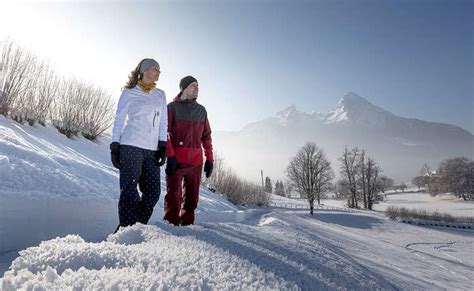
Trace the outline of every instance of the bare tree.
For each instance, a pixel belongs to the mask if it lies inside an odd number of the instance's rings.
[[[439,182],[444,186],[441,189],[451,193],[457,197],[462,198],[465,200],[472,199],[474,198],[474,191],[473,187],[474,181],[474,162],[466,157],[457,157],[442,161],[439,166],[437,173],[439,178]]]
[[[351,196],[349,181],[348,183],[347,179],[342,179],[337,181],[334,187],[335,190],[334,190],[336,197],[334,198],[339,199],[346,199]]]
[[[22,94],[17,97],[13,107],[21,114],[21,119],[27,121],[32,126],[37,122],[44,126],[50,114],[53,102],[56,96],[59,84],[59,80],[55,75],[52,69],[45,63],[40,61],[34,56],[30,61],[30,67],[26,76],[29,82],[23,85],[26,87],[21,90]]]
[[[420,176],[423,177],[424,183],[424,185],[430,188],[430,184],[433,176],[433,172],[430,167],[427,163],[425,163],[420,170],[419,173]]]
[[[247,205],[268,206],[271,199],[270,195],[264,192],[261,186],[241,179],[232,169],[226,166],[223,158],[216,154],[214,161],[214,167],[213,174],[208,182],[211,183],[213,188],[219,193],[221,193],[226,196],[228,200],[237,205]]]
[[[294,187],[290,181],[285,179],[284,187],[286,195],[286,197],[290,198],[292,197],[292,193],[294,189]]]
[[[36,87],[38,83],[37,77],[41,72],[42,68],[39,64],[37,58],[32,55],[28,60],[29,64],[23,80],[27,82],[23,82],[14,101],[12,106],[14,110],[11,110],[10,114],[14,120],[21,123],[24,121],[28,122],[30,125],[34,125],[36,119],[35,116],[35,103],[34,105],[36,91]]]
[[[365,155],[365,150],[361,150],[356,166],[356,178],[358,186],[359,191],[362,195],[361,200],[362,198],[364,209],[368,209],[368,197],[367,199],[368,191],[368,180],[371,177],[367,177],[367,163]]]
[[[383,193],[389,189],[393,187],[394,183],[394,180],[386,176],[381,175],[379,180],[380,182],[380,191]]]
[[[268,206],[271,200],[271,196],[263,191],[262,190],[260,186],[250,182],[244,180],[242,181],[241,182],[241,187],[240,192],[242,196],[243,193],[245,198],[247,198],[246,203],[247,204],[261,206]]]
[[[109,94],[102,90],[91,85],[88,85],[75,79],[72,78],[68,79],[63,79],[57,93],[52,112],[52,117],[53,125],[62,133],[69,137],[77,135],[80,133],[86,138],[90,140],[94,140],[112,125],[113,117],[113,111],[114,105]]]
[[[5,41],[1,51],[0,62],[0,114],[10,117],[20,123],[27,121],[31,126],[37,122],[44,125],[49,117],[53,124],[62,133],[69,137],[82,133],[85,138],[94,140],[112,125],[114,104],[109,93],[91,85],[87,85],[72,78],[60,81],[48,64],[24,49],[10,41]]]
[[[350,152],[346,146],[342,155],[340,159],[341,163],[341,167],[340,169],[341,175],[347,181],[350,191],[350,195],[348,201],[348,207],[353,208],[358,208],[357,185],[357,168],[360,152],[358,148],[353,148]]]
[[[464,185],[466,190],[466,192],[468,199],[473,200],[474,200],[474,161],[472,160],[470,160],[465,169],[465,176],[467,180]]]
[[[365,150],[362,150],[360,156],[358,164],[356,168],[357,183],[359,186],[359,192],[363,195],[359,195],[358,198],[362,200],[364,209],[372,210],[373,205],[378,202],[382,200],[382,196],[379,195],[380,190],[381,192],[382,186],[381,181],[379,181],[379,174],[381,171],[380,167],[378,166],[373,158],[369,157],[366,158]]]
[[[427,163],[425,163],[420,170],[420,175],[423,176],[430,176],[432,175],[432,171],[430,167]]]
[[[291,159],[290,163],[286,170],[287,176],[289,180],[293,185],[308,201],[310,208],[310,213],[313,214],[314,210],[314,204],[315,198],[320,203],[320,198],[332,188],[331,180],[334,178],[334,174],[329,162],[322,149],[316,146],[316,144],[308,141],[297,153],[295,157]]]
[[[405,183],[401,183],[403,184],[396,185],[393,187],[396,192],[399,188],[402,192],[404,191],[408,188],[406,184]]]
[[[28,76],[29,71],[35,62],[33,55],[11,42],[12,41],[8,41],[3,45],[0,63],[2,80],[1,87],[2,95],[0,107],[0,114],[7,116],[8,114],[13,115],[14,119],[22,123],[22,117],[18,109],[14,108],[19,97],[23,95],[25,88],[28,88],[28,84],[31,80]]]
[[[63,79],[58,91],[58,97],[54,103],[54,108],[52,113],[53,119],[52,121],[54,126],[58,129],[58,131],[70,138],[78,134],[81,130],[81,108],[87,106],[87,101],[83,84],[73,78],[67,79],[69,80]]]
[[[84,137],[90,140],[94,140],[112,125],[113,117],[114,104],[112,101],[111,96],[100,88],[96,88],[91,85],[84,87],[87,103],[83,108],[80,116],[81,132]]]
[[[233,170],[229,169],[226,169],[221,172],[221,176],[215,185],[218,192],[223,194],[227,196],[227,197],[232,203],[237,204],[245,200],[238,196],[238,189],[240,185],[240,181],[239,177],[235,174]]]
[[[384,176],[382,181],[380,175],[382,171],[373,158],[367,156],[365,150],[359,150],[357,147],[350,150],[346,146],[342,155],[340,158],[341,164],[340,171],[342,178],[336,185],[336,190],[339,197],[346,197],[348,207],[353,208],[359,208],[359,202],[363,203],[363,208],[366,209],[372,210],[374,204],[382,200],[384,198],[379,193],[385,191],[388,183],[392,183],[394,181]]]
[[[207,184],[206,186],[211,188],[215,190],[217,184],[218,184],[222,174],[225,169],[225,161],[221,154],[216,152],[214,152],[213,157],[214,158],[212,175],[208,178],[205,177],[205,173],[203,171],[202,176],[201,183],[203,184]]]
[[[366,182],[367,188],[367,193],[366,198],[367,200],[364,204],[366,209],[373,210],[373,205],[377,203],[382,200],[382,196],[379,195],[380,187],[379,178],[379,174],[381,171],[380,167],[376,164],[375,160],[369,157],[367,161],[366,170],[366,175],[365,175],[367,183]]]
[[[417,189],[419,189],[425,186],[425,177],[421,176],[417,176],[412,179],[412,184],[413,184],[419,188]]]
[[[60,79],[56,75],[49,65],[43,63],[41,72],[38,76],[38,82],[36,87],[36,91],[35,98],[33,104],[35,104],[35,114],[36,121],[40,124],[44,126],[46,125],[46,121],[50,118],[51,112],[53,105],[54,100],[56,99],[60,83]]]

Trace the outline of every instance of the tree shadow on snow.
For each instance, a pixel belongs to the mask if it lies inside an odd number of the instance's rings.
[[[384,220],[379,218],[369,216],[361,215],[356,214],[358,213],[353,213],[329,211],[316,210],[313,216],[307,214],[307,218],[312,219],[318,220],[324,223],[342,225],[340,226],[362,229],[370,229],[375,226],[384,223]]]
[[[369,270],[348,256],[336,246],[324,241],[315,241],[309,240],[298,246],[288,245],[283,233],[281,240],[275,240],[274,236],[259,235],[258,231],[252,226],[235,223],[205,223],[201,225],[189,227],[176,227],[163,223],[159,223],[158,227],[177,236],[192,236],[198,239],[254,264],[264,271],[272,273],[289,282],[293,282],[303,290],[331,290],[340,287],[356,290],[377,289],[395,290],[399,288],[377,274]],[[370,280],[373,284],[366,285],[364,280],[360,281],[361,276]],[[348,262],[350,267],[346,269]]]

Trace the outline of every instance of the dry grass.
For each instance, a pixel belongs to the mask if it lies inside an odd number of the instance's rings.
[[[438,211],[430,212],[425,210],[417,209],[408,209],[403,207],[389,206],[385,211],[385,215],[389,218],[393,220],[400,218],[409,218],[425,220],[439,221],[443,222],[462,223],[474,223],[474,217],[465,216],[463,217],[455,217],[448,213],[442,213]]]

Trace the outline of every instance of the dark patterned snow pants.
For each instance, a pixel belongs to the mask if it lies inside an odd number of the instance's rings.
[[[135,224],[137,222],[147,224],[153,212],[154,207],[159,200],[160,192],[160,169],[155,161],[155,151],[148,150],[132,146],[125,145],[121,145],[120,150],[120,197],[118,205],[120,226],[127,226]],[[137,189],[137,183],[142,194],[141,198]]]

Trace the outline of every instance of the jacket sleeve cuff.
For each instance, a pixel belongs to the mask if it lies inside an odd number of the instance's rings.
[[[165,141],[161,141],[161,139],[158,143],[158,148],[166,148],[167,144],[167,142]]]
[[[167,141],[167,145],[166,149],[167,157],[170,157],[175,155],[173,147],[169,139]]]

